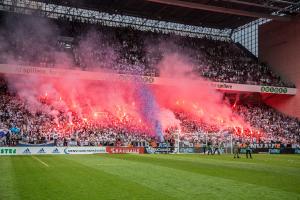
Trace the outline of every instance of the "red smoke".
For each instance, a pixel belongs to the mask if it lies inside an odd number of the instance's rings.
[[[144,105],[135,97],[136,83],[130,82],[98,81],[79,80],[75,77],[71,77],[66,74],[64,78],[57,78],[30,76],[7,76],[9,85],[25,103],[26,107],[33,113],[41,111],[52,116],[57,127],[61,126],[60,112],[67,114],[68,121],[63,124],[71,129],[75,126],[79,118],[79,123],[95,122],[103,125],[113,123],[122,126],[133,127],[153,135],[150,128],[141,115],[139,105]],[[161,78],[169,79],[169,85],[158,83],[150,87],[160,111],[159,118],[164,129],[171,127],[181,128],[181,122],[173,111],[186,113],[192,121],[202,126],[211,126],[221,130],[230,130],[241,136],[256,133],[250,126],[239,117],[232,113],[232,108],[222,98],[222,94],[218,92],[208,84],[195,71],[199,71],[192,61],[178,53],[174,54],[169,53],[177,50],[177,46],[167,43],[147,47],[146,57],[152,58],[150,54],[162,54],[164,59],[155,67],[159,69]],[[74,64],[69,55],[62,51],[56,52],[54,48],[50,48],[60,35],[52,25],[47,25],[47,21],[31,19],[25,23],[21,20],[16,24],[9,20],[7,24],[12,24],[10,40],[28,42],[23,45],[25,50],[22,54],[37,55],[54,52],[54,59],[57,67],[64,68],[73,68]],[[114,38],[102,35],[97,32],[91,32],[79,41],[77,52],[87,64],[86,69],[99,71],[104,68],[109,69],[115,69],[117,65],[116,60],[121,57],[118,55],[119,47],[113,43]],[[8,53],[5,57],[8,63],[18,63],[16,57]],[[99,53],[99,47],[101,55],[106,55],[95,60],[93,55],[94,51]],[[8,46],[3,38],[0,46]],[[25,34],[31,30],[30,34]]]
[[[76,116],[83,123],[89,121],[105,124],[105,123],[117,123],[128,127],[128,129],[133,126],[143,130],[142,132],[154,135],[150,128],[140,114],[139,101],[134,94],[137,88],[136,83],[130,82],[120,82],[79,80],[74,77],[55,78],[31,76],[25,76],[21,77],[8,77],[9,83],[17,92],[20,97],[25,100],[28,108],[32,113],[41,110],[53,116],[56,123],[59,124],[58,113],[63,111],[68,116],[69,126],[73,126],[73,118]],[[154,85],[150,88],[153,92],[158,105],[160,106],[160,118],[163,129],[174,127],[181,129],[179,120],[175,117],[174,112],[183,112],[188,114],[189,118],[199,125],[218,127],[214,130],[231,130],[235,133],[241,136],[248,135],[254,135],[254,130],[245,122],[240,117],[233,114],[232,109],[222,98],[222,94],[213,88],[204,80],[192,72],[192,65],[177,54],[166,55],[159,66],[161,71],[161,77],[169,78],[171,85]],[[114,119],[113,122],[106,121]]]

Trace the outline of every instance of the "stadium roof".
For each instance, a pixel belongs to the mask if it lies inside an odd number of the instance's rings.
[[[103,0],[84,0],[80,1],[76,0],[38,0],[47,3],[53,3],[59,5],[95,10],[105,12],[112,14],[117,14],[133,16],[166,21],[190,25],[199,26],[222,29],[228,28],[233,29],[248,23],[259,18],[264,18],[283,21],[288,20],[290,16],[295,15],[299,13],[300,1],[296,0],[191,0],[187,1],[179,0]]]

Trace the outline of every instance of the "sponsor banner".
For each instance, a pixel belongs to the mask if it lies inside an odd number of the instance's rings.
[[[94,154],[107,153],[106,151],[106,147],[68,147],[64,148],[64,153],[67,154]]]
[[[280,87],[266,86],[261,86],[261,92],[264,93],[268,93],[283,94],[287,94],[288,92],[288,88],[284,87]]]
[[[281,94],[294,95],[297,93],[297,89],[295,88],[280,87],[270,86],[253,85],[243,84],[226,83],[218,82],[212,82],[211,85],[213,87],[216,89],[221,90],[235,91],[244,92],[249,92],[266,93]]]
[[[264,153],[275,154],[277,150],[278,150],[280,154],[280,149],[272,148],[252,148],[250,149],[252,154],[253,152],[254,154],[259,153]],[[245,148],[241,148],[240,151],[241,154],[245,154],[246,153],[246,149]]]
[[[53,154],[64,154],[64,148],[62,147],[49,147],[46,146],[42,147],[16,147],[17,149],[17,155],[39,155],[46,154],[44,155]]]
[[[47,154],[64,154],[64,148],[60,147],[48,147],[44,146],[46,147],[0,147],[0,155],[30,155]]]
[[[175,149],[171,148],[170,144],[165,142],[161,142],[163,143],[159,143],[159,144],[155,151],[157,152],[155,153],[164,153],[168,154],[169,153],[173,153]]]
[[[202,147],[194,147],[194,153],[203,153],[204,152],[204,148]]]
[[[53,141],[47,142],[49,143],[37,144],[31,144],[20,141],[17,145],[17,146],[32,147],[43,147],[47,146],[52,147],[54,146],[54,142]]]
[[[17,153],[17,149],[16,148],[8,147],[0,147],[0,155],[16,155]]]
[[[79,79],[91,80],[114,81],[119,81],[142,82],[147,84],[164,85],[176,86],[182,80],[176,79],[163,78],[150,76],[140,76],[124,74],[108,73],[75,70],[55,68],[36,67],[8,64],[0,64],[0,73],[10,74],[29,75],[36,75],[52,77],[61,77],[70,76],[75,77]],[[189,83],[194,84],[198,84],[207,85],[207,87],[211,87],[218,90],[245,92],[269,93],[278,94],[295,95],[298,89],[294,88],[267,86],[258,85],[240,84],[217,82],[211,82],[194,80]]]
[[[115,77],[118,77],[117,80],[123,81],[127,81],[140,82],[138,83],[142,82],[147,84],[151,84],[154,83],[155,79],[155,77],[147,76],[138,76],[130,75],[120,74],[117,76]]]
[[[240,150],[240,154],[246,154],[246,148],[241,148]],[[251,153],[257,153],[252,150],[254,149],[250,149]]]
[[[167,143],[159,143],[158,147],[154,148],[155,147],[147,147],[145,148],[146,152],[146,153],[151,154],[166,154],[173,153],[175,150],[175,148],[173,148]]]
[[[295,153],[294,151],[295,154],[300,154],[300,149],[295,149]]]
[[[0,73],[10,74],[29,75],[35,75],[53,77],[61,77],[70,76],[75,77],[79,79],[91,80],[116,81],[124,81],[143,82],[147,84],[151,84],[155,82],[155,77],[149,76],[141,76],[125,74],[109,73],[98,72],[86,71],[66,69],[56,68],[38,67],[26,66],[22,65],[4,64],[0,64]]]
[[[255,153],[261,153],[278,154],[294,154],[299,153],[300,155],[300,150],[299,148],[297,153],[297,149],[287,148],[279,148],[281,149],[277,148],[254,148],[250,150],[252,151],[250,152]],[[240,153],[242,154],[246,153],[246,149],[245,148],[241,148],[243,149],[240,149]]]
[[[49,147],[45,146],[43,147],[0,147],[0,156],[3,155],[41,155],[46,154],[44,155],[53,154],[89,154],[102,153],[106,153],[106,147]]]
[[[107,148],[106,146],[106,152],[110,154],[144,154],[144,147],[112,147],[108,146]]]
[[[269,149],[269,153],[272,154],[280,154],[280,149]]]
[[[182,153],[195,153],[195,148],[191,147],[181,147],[180,149],[179,147],[179,152]]]
[[[155,152],[156,148],[150,147],[145,147],[145,152],[148,154],[155,154],[156,150]]]
[[[256,144],[250,144],[250,147],[254,149],[269,149],[278,148],[276,149],[280,148],[281,145],[279,144],[275,144],[277,143],[273,144],[273,143],[271,144],[266,143],[262,144],[258,144],[260,143]]]

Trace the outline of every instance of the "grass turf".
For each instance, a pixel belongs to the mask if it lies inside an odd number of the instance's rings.
[[[248,199],[300,199],[300,155],[255,155],[253,160],[243,158],[235,161],[231,155],[213,156],[195,155],[106,155],[84,155],[4,156],[0,157],[0,199],[6,200],[15,199],[25,200],[32,199],[44,200],[77,199],[83,200],[106,199],[152,199],[156,200],[165,199],[181,200],[186,199]]]

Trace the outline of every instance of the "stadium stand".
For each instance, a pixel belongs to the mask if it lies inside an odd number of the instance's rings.
[[[43,112],[43,105],[36,114],[30,112],[24,101],[9,93],[4,79],[2,79],[1,86],[1,100],[0,117],[1,121],[0,128],[6,134],[2,136],[1,145],[16,145],[20,142],[24,144],[42,144],[53,143],[58,146],[147,146],[157,138],[150,136],[146,126],[140,124],[137,119],[130,118],[130,116],[124,120],[118,118],[111,113],[107,113],[100,125],[97,121],[86,121],[79,117],[79,113],[60,112],[56,119],[47,112]],[[253,143],[265,143],[270,144],[281,143],[285,145],[299,145],[300,139],[300,124],[298,120],[284,115],[265,105],[254,106],[252,105],[236,105],[232,110],[237,114],[242,117],[254,127],[266,134],[258,137],[251,135],[250,130],[237,130],[234,139],[239,140],[243,138],[253,139]],[[213,141],[228,142],[228,138],[224,137],[224,133],[230,134],[235,131],[231,129],[224,129],[215,125],[210,125],[204,122],[196,121],[187,113],[173,110],[176,118],[180,120],[180,125],[184,134],[180,137],[180,141],[187,146],[192,147],[205,142],[205,136],[208,132]],[[178,137],[174,133],[175,127],[171,127],[164,131],[167,133],[165,137],[167,141],[173,141]],[[69,118],[72,114],[72,125],[70,125]],[[43,100],[39,100],[44,104]]]
[[[286,86],[295,87],[293,84],[282,81],[280,77],[272,72],[267,65],[258,63],[258,61],[254,59],[238,45],[231,41],[222,41],[211,38],[193,38],[178,36],[171,34],[167,34],[139,31],[129,28],[106,27],[99,25],[92,25],[76,22],[64,22],[59,21],[54,27],[59,28],[63,35],[73,42],[67,43],[58,40],[48,33],[39,37],[35,37],[37,29],[34,26],[29,24],[22,33],[14,32],[9,25],[4,26],[4,31],[1,35],[2,39],[6,44],[1,46],[2,55],[1,63],[7,63],[16,62],[20,64],[28,65],[32,64],[44,67],[64,66],[77,66],[85,70],[101,69],[112,70],[118,73],[152,76],[159,76],[160,70],[156,67],[163,55],[172,52],[186,52],[185,56],[189,58],[194,65],[194,70],[201,76],[213,81],[221,82],[258,85]],[[17,34],[22,34],[22,37],[15,41]],[[58,59],[61,56],[70,60],[66,64],[66,59]],[[21,16],[13,16],[16,21]],[[29,47],[34,44],[35,50]],[[49,41],[49,37],[54,39]],[[59,56],[56,54],[63,54]]]
[[[17,32],[12,32],[13,28],[2,22],[1,40],[0,59],[2,64],[14,62],[18,64],[45,67],[68,66],[76,66],[83,70],[90,70],[99,69],[113,71],[118,73],[151,76],[159,76],[160,72],[157,66],[163,55],[172,52],[185,52],[185,56],[189,58],[193,64],[196,73],[210,80],[220,82],[256,85],[289,86],[294,88],[294,85],[283,82],[279,76],[273,73],[267,65],[261,64],[236,44],[232,41],[218,40],[209,37],[197,38],[185,37],[157,32],[151,32],[139,31],[129,28],[107,27],[100,24],[92,25],[83,23],[61,20],[52,22],[58,31],[65,39],[57,38],[41,34],[40,37],[32,37],[36,31],[29,23],[21,37],[16,37]],[[107,145],[111,146],[126,145],[143,146],[148,145],[155,139],[147,134],[147,128],[140,125],[118,121],[111,113],[107,113],[107,119],[105,124],[88,123],[79,118],[77,113],[72,113],[73,123],[76,124],[76,128],[68,126],[68,113],[60,113],[58,119],[43,112],[31,113],[27,110],[25,104],[16,96],[9,93],[4,80],[2,80],[1,109],[1,129],[9,130],[7,136],[3,137],[1,145],[15,145],[20,142],[31,144],[41,144],[54,141],[55,145],[75,146],[90,145]],[[300,134],[300,124],[298,120],[284,115],[263,104],[259,106],[237,105],[233,110],[237,115],[241,116],[254,127],[264,132],[268,137],[261,137],[254,142],[294,144],[299,144]],[[221,130],[220,127],[210,126],[204,123],[193,121],[186,113],[174,111],[175,115],[180,121],[182,129],[186,134],[180,140],[189,146],[193,146],[197,143],[204,143],[205,132],[216,133],[222,131],[231,133],[235,130]],[[175,136],[169,135],[165,138],[173,141]],[[249,130],[243,130],[245,135],[251,136]],[[12,18],[17,21],[20,15],[13,15]],[[70,59],[65,63],[61,63],[66,57]],[[60,60],[58,54],[65,58]],[[164,130],[169,134],[172,130]],[[34,49],[30,48],[34,44]],[[240,136],[236,136],[237,141]]]
[[[300,0],[81,0],[0,0],[0,200],[46,200],[50,199],[59,200],[113,199],[182,200],[213,199],[217,200],[248,199],[279,200],[300,199],[300,77]]]

